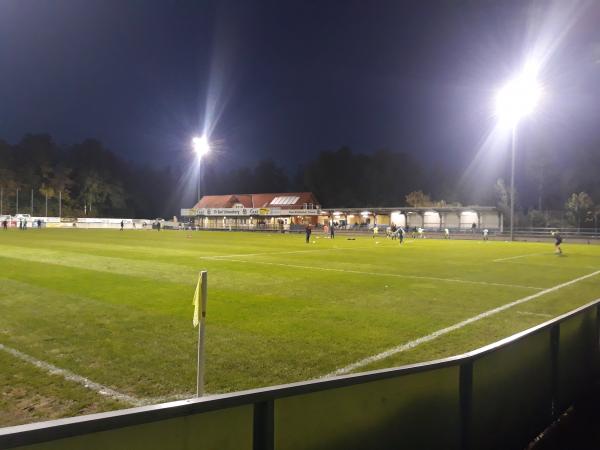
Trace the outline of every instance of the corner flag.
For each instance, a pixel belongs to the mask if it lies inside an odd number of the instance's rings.
[[[193,324],[194,327],[198,327],[198,343],[197,366],[197,389],[196,396],[199,397],[203,395],[204,389],[204,357],[205,335],[205,324],[207,300],[207,271],[202,271],[199,276],[194,295],[193,303],[194,307]]]
[[[198,327],[200,320],[200,299],[202,279],[202,274],[200,274],[195,291],[193,299],[194,310],[193,319],[193,327]]]

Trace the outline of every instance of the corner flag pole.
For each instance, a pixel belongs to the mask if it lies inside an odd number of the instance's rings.
[[[204,356],[205,336],[205,324],[207,300],[207,271],[201,271],[194,297],[195,312],[194,313],[194,326],[199,326],[198,335],[197,362],[197,388],[196,397],[201,397],[204,392],[204,364],[205,360]],[[201,296],[201,300],[202,301],[197,297]]]

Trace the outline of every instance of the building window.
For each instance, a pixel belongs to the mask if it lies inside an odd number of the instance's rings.
[[[295,196],[277,196],[279,197],[275,197],[271,202],[270,205],[291,205],[296,203],[300,198],[301,197]]]

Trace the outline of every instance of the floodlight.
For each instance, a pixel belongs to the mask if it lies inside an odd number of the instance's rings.
[[[207,139],[205,135],[204,135],[200,137],[194,137],[192,140],[192,145],[196,154],[197,154],[198,158],[201,158],[210,151],[210,147]]]
[[[202,157],[207,154],[210,150],[209,142],[206,136],[202,135],[201,137],[193,137],[192,141],[192,145],[193,149],[197,156],[198,160],[197,196],[199,202],[201,195],[200,197],[201,186],[201,165]]]
[[[512,129],[512,141],[511,176],[510,199],[510,240],[514,241],[514,183],[515,169],[516,135],[518,122],[523,118],[532,113],[535,109],[542,95],[543,91],[542,87],[537,80],[537,76],[539,71],[539,65],[533,64],[531,60],[527,62],[520,75],[511,80],[497,92],[495,99],[496,114],[501,125],[509,125]],[[464,212],[461,214],[476,214],[471,212]]]
[[[543,90],[537,81],[533,70],[525,70],[521,75],[510,81],[499,90],[496,95],[496,114],[501,122],[513,125],[519,122],[519,120],[533,112],[539,101]]]

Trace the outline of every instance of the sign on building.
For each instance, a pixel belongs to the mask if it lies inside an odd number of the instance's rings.
[[[233,208],[217,208],[181,209],[181,216],[185,217],[206,216],[221,216],[228,217],[237,216],[241,217],[248,216],[316,216],[320,214],[320,210],[314,209],[291,209],[269,208],[242,208],[237,207]]]

